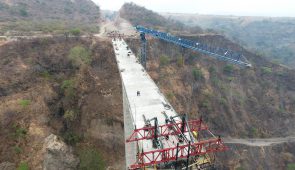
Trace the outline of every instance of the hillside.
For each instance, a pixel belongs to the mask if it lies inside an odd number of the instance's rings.
[[[271,63],[256,55],[248,52],[246,53],[248,58],[254,65],[254,69],[243,69],[220,62],[197,53],[187,52],[185,63],[181,64],[181,52],[179,47],[157,40],[149,40],[148,51],[148,70],[150,75],[164,93],[178,113],[188,113],[190,118],[197,118],[202,116],[215,134],[225,137],[242,138],[266,138],[290,136],[294,136],[295,106],[295,90],[293,85],[295,80],[295,75],[292,71]],[[240,145],[228,145],[232,148],[228,153],[218,155],[218,169],[233,169],[239,167],[250,170],[258,167],[261,169],[284,169],[290,164],[295,163],[295,152],[293,149],[294,143],[273,146],[271,147],[252,147]],[[199,37],[189,37],[193,39],[201,39],[214,42],[222,47],[241,48],[222,37],[208,36],[201,36]],[[139,56],[140,41],[129,39],[128,43]],[[267,151],[267,157],[262,152]],[[279,160],[277,155],[281,155]]]
[[[133,26],[140,25],[147,27],[151,27],[165,31],[178,31],[182,30],[183,32],[196,33],[201,33],[202,29],[201,28],[197,26],[193,27],[186,27],[185,25],[178,21],[170,19],[167,19],[160,15],[154,12],[143,7],[137,5],[133,3],[125,3],[121,8],[119,12],[119,16],[129,21]]]
[[[162,14],[166,17],[180,21],[184,23],[188,26],[193,26],[198,25],[205,29],[212,29],[227,36],[229,38],[236,42],[241,44],[251,50],[259,54],[268,58],[272,61],[277,63],[281,63],[295,69],[295,18],[287,18],[253,17],[222,16],[199,15],[195,14]]]
[[[295,91],[294,87],[295,79],[295,75],[293,71],[279,65],[273,63],[262,57],[244,49],[240,46],[232,42],[221,35],[199,34],[201,35],[186,36],[186,38],[205,42],[218,47],[241,51],[253,65],[253,68],[247,69],[242,69],[207,57],[199,53],[194,53],[187,49],[184,64],[181,59],[182,52],[179,47],[156,39],[149,39],[148,44],[148,69],[149,73],[178,113],[188,113],[190,118],[196,118],[202,116],[212,129],[213,132],[224,137],[245,138],[266,138],[290,136],[294,136],[295,124]],[[237,168],[242,169],[287,169],[288,166],[293,166],[295,162],[294,142],[272,146],[254,147],[235,144],[230,144],[231,150],[224,154],[220,154],[217,161],[217,169],[233,169]],[[139,56],[140,52],[140,40],[130,39],[127,42],[134,52]]]
[[[13,42],[0,46],[0,146],[0,169],[9,165],[14,168],[28,166],[31,170],[50,169],[103,169],[108,168],[120,169],[124,164],[124,146],[121,84],[111,42],[98,39],[89,39],[57,37],[53,38],[45,38]],[[52,134],[56,135],[59,140],[52,144]],[[64,141],[68,144],[65,145],[58,141]]]
[[[88,32],[90,31],[94,32],[98,30],[98,23],[100,19],[100,11],[99,7],[94,4],[91,0],[53,0],[49,1],[45,0],[0,0],[0,33],[3,34],[11,34],[15,32],[31,32],[36,31],[49,32],[58,31],[60,32],[78,27],[83,30]]]

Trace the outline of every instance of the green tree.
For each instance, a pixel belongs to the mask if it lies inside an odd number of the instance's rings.
[[[177,59],[177,65],[180,67],[184,66],[184,57],[183,56],[178,58]]]
[[[160,59],[160,65],[162,66],[167,65],[170,61],[170,59],[166,56],[161,56]]]
[[[262,74],[268,74],[272,73],[272,68],[268,67],[261,67],[261,70]]]
[[[71,122],[75,121],[78,115],[77,112],[76,112],[72,110],[67,110],[64,115],[65,116],[63,116],[65,120]]]
[[[81,142],[81,137],[75,133],[73,132],[65,132],[63,135],[64,140],[67,144],[72,145],[76,145],[80,140]]]
[[[105,163],[102,158],[99,152],[98,152],[93,148],[84,148],[78,153],[80,160],[79,170],[104,170],[105,168]]]
[[[74,29],[73,29],[69,31],[71,35],[75,36],[79,36],[81,34],[81,30],[77,28],[76,28]]]
[[[226,65],[223,69],[224,73],[228,74],[232,74],[234,71],[234,66],[232,65]]]
[[[71,59],[73,63],[73,65],[78,66],[84,65],[84,64],[88,65],[91,64],[92,60],[91,56],[91,52],[87,49],[81,46],[77,46],[73,47],[70,51],[68,56],[70,60]]]
[[[29,167],[27,162],[21,162],[17,169],[18,170],[29,170]]]
[[[295,163],[289,163],[287,166],[287,170],[295,170]]]
[[[65,96],[69,98],[73,98],[75,95],[75,84],[74,80],[64,80],[62,83],[61,88],[64,92]]]
[[[198,81],[203,79],[204,77],[202,72],[201,69],[197,68],[195,68],[192,70],[193,78]]]

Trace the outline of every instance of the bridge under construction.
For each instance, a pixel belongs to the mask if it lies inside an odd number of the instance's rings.
[[[122,82],[124,116],[126,164],[126,169],[208,169],[214,164],[214,153],[224,151],[228,149],[223,143],[220,137],[214,135],[202,119],[189,120],[186,114],[178,114],[171,105],[145,70],[146,54],[146,44],[145,33],[150,34],[158,39],[160,35],[165,40],[212,56],[218,59],[242,66],[252,66],[248,63],[240,61],[241,55],[234,55],[230,51],[222,49],[214,49],[201,44],[175,37],[168,34],[146,29],[143,27],[137,27],[141,37],[142,43],[141,57],[137,58],[130,49],[124,40],[120,37],[114,37],[112,41]]]

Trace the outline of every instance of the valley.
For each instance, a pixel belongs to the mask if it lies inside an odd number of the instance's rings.
[[[1,26],[0,53],[0,169],[9,170],[26,168],[22,170],[57,169],[97,169],[120,170],[125,168],[126,128],[133,126],[124,122],[124,99],[122,75],[125,70],[119,68],[120,62],[116,58],[117,52],[112,43],[111,33],[119,33],[132,52],[136,66],[140,64],[141,50],[140,34],[133,27],[140,25],[152,29],[156,29],[186,39],[236,51],[241,52],[252,65],[252,68],[244,68],[211,58],[205,54],[182,48],[171,43],[147,36],[146,50],[147,54],[147,66],[143,73],[149,75],[161,93],[178,115],[186,114],[189,120],[202,118],[216,136],[220,136],[229,149],[224,152],[216,153],[214,169],[235,170],[269,169],[274,170],[293,170],[295,163],[295,75],[292,69],[292,59],[288,59],[289,67],[270,60],[243,43],[239,43],[234,37],[229,37],[218,32],[218,28],[209,30],[201,24],[195,24],[191,27],[186,26],[190,21],[182,23],[177,16],[164,16],[132,3],[125,3],[118,12],[106,13],[89,0],[77,1],[64,0],[57,2],[27,1],[23,3],[17,0],[7,2],[0,1]],[[46,26],[62,21],[62,26],[58,24],[48,30]],[[44,8],[44,3],[54,4],[51,8]],[[55,6],[56,13],[46,15]],[[256,41],[249,44],[260,48]],[[33,22],[38,24],[47,23],[41,27],[32,24]],[[242,17],[243,23],[247,21]],[[27,23],[19,26],[23,22]]]

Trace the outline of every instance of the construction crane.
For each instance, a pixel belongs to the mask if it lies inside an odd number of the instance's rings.
[[[141,61],[142,65],[146,68],[146,60],[147,56],[146,51],[146,45],[147,41],[145,35],[147,34],[155,38],[161,39],[168,42],[181,46],[181,47],[190,49],[194,51],[200,52],[207,55],[222,61],[224,61],[237,65],[241,67],[252,67],[252,66],[246,59],[243,55],[237,52],[231,51],[232,50],[217,47],[213,47],[200,42],[193,41],[178,37],[172,35],[168,33],[161,32],[156,30],[149,29],[142,26],[135,26],[136,29],[140,34],[142,44],[141,45]]]

